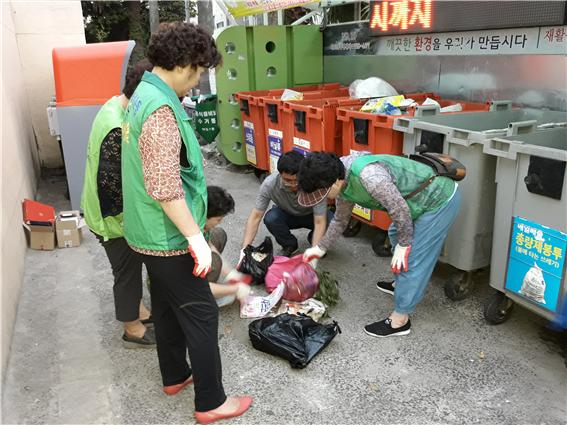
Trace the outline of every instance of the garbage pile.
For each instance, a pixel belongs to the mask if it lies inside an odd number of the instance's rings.
[[[240,318],[257,318],[249,326],[249,335],[255,349],[287,359],[293,368],[303,368],[322,350],[327,346],[340,330],[337,323],[322,324],[318,322],[328,316],[328,308],[335,305],[339,301],[338,284],[327,272],[318,273],[307,263],[303,261],[302,254],[291,257],[273,256],[273,242],[267,236],[261,245],[255,247],[250,245],[244,249],[244,257],[239,267],[240,272],[252,275],[254,284],[265,283],[266,296],[250,295],[241,303]]]

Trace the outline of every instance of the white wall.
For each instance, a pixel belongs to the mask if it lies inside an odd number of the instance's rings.
[[[26,249],[25,235],[21,226],[22,217],[21,208],[21,199],[28,197],[34,197],[39,171],[38,153],[33,133],[31,116],[26,93],[20,54],[17,41],[17,35],[10,3],[2,2],[1,26],[2,32],[2,113],[2,190],[1,194],[2,214],[1,234],[2,246],[0,265],[1,270],[2,312],[1,318],[2,322],[2,379],[6,365],[23,274]]]
[[[66,1],[19,1],[11,0],[12,13],[21,60],[24,83],[29,104],[32,122],[38,145],[41,167],[54,168],[63,166],[59,147],[55,138],[50,135],[47,120],[46,107],[55,93],[51,55],[53,47],[70,46],[85,44],[85,39],[81,4],[78,0]]]
[[[0,23],[2,34],[2,60],[1,79],[2,83],[1,140],[1,167],[2,181],[0,198],[1,204],[1,230],[0,283],[2,299],[1,306],[2,382],[8,358],[24,270],[27,244],[22,225],[21,200],[35,197],[41,164],[47,166],[60,166],[59,149],[55,139],[50,137],[47,125],[46,106],[54,91],[51,56],[53,46],[84,44],[81,7],[79,1],[57,2],[15,2],[1,1]]]

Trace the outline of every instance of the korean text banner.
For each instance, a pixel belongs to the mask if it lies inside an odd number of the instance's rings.
[[[270,12],[309,4],[314,2],[313,0],[309,1],[301,0],[223,0],[230,13],[236,18]]]
[[[506,290],[515,293],[548,310],[556,312],[561,300],[567,242],[567,234],[520,217],[514,217],[513,222],[512,235],[510,243],[509,260],[505,286]]]

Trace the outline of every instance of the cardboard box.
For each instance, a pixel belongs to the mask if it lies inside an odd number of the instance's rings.
[[[55,231],[53,225],[23,225],[29,231],[30,248],[37,250],[55,250]]]
[[[53,250],[55,247],[55,209],[51,206],[27,199],[22,202],[22,207],[24,226],[28,233],[28,236],[30,248],[38,250]]]
[[[56,221],[56,231],[58,247],[61,248],[71,248],[80,246],[82,239],[82,227],[84,226],[84,222],[80,215],[80,211],[61,211],[58,215]]]

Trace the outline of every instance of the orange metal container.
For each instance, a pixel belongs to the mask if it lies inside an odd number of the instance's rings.
[[[401,116],[391,116],[358,111],[359,107],[342,107],[337,109],[337,118],[342,124],[343,155],[349,155],[353,151],[367,151],[373,154],[379,154],[402,155],[403,143],[403,133],[393,130],[394,121]],[[462,112],[483,111],[488,111],[490,106],[488,103],[474,103],[443,99],[432,93],[413,93],[405,94],[406,98],[414,99],[418,103],[422,102],[428,97],[437,101],[442,108],[459,102],[462,106]],[[356,206],[352,213],[356,218],[365,223],[384,230],[389,228],[391,220],[385,211],[373,211]],[[415,108],[410,108],[404,116],[414,116]]]
[[[270,170],[269,166],[268,145],[266,139],[263,114],[264,104],[259,104],[259,98],[265,96],[279,98],[285,89],[275,89],[273,90],[267,90],[240,92],[235,94],[240,104],[242,126],[244,133],[244,137],[246,148],[246,154],[248,162],[255,167],[261,170]],[[339,83],[331,83],[327,84],[310,85],[293,87],[292,90],[307,93],[317,93],[328,90],[336,90],[341,87]]]
[[[297,150],[305,155],[309,152],[321,151],[332,152],[340,156],[342,152],[342,122],[336,120],[336,110],[340,107],[348,107],[359,108],[364,104],[365,100],[342,97],[313,100],[292,101],[283,103],[283,118],[286,135],[284,139],[284,151]]]
[[[267,150],[269,157],[269,171],[272,172],[277,169],[277,161],[282,154],[291,148],[289,142],[285,141],[290,137],[289,130],[289,125],[286,125],[285,114],[283,108],[285,102],[274,96],[259,97],[259,103],[263,108],[263,116],[265,135],[265,139],[267,142]],[[316,92],[305,92],[303,101],[311,101],[341,97],[348,96],[348,88],[341,88],[334,90],[328,90]],[[290,147],[286,150],[286,146]]]
[[[52,56],[55,82],[55,88],[57,107],[95,105],[103,104],[112,97],[120,94],[121,82],[130,53],[134,42],[124,41],[122,42],[96,43],[72,47],[53,48]]]

